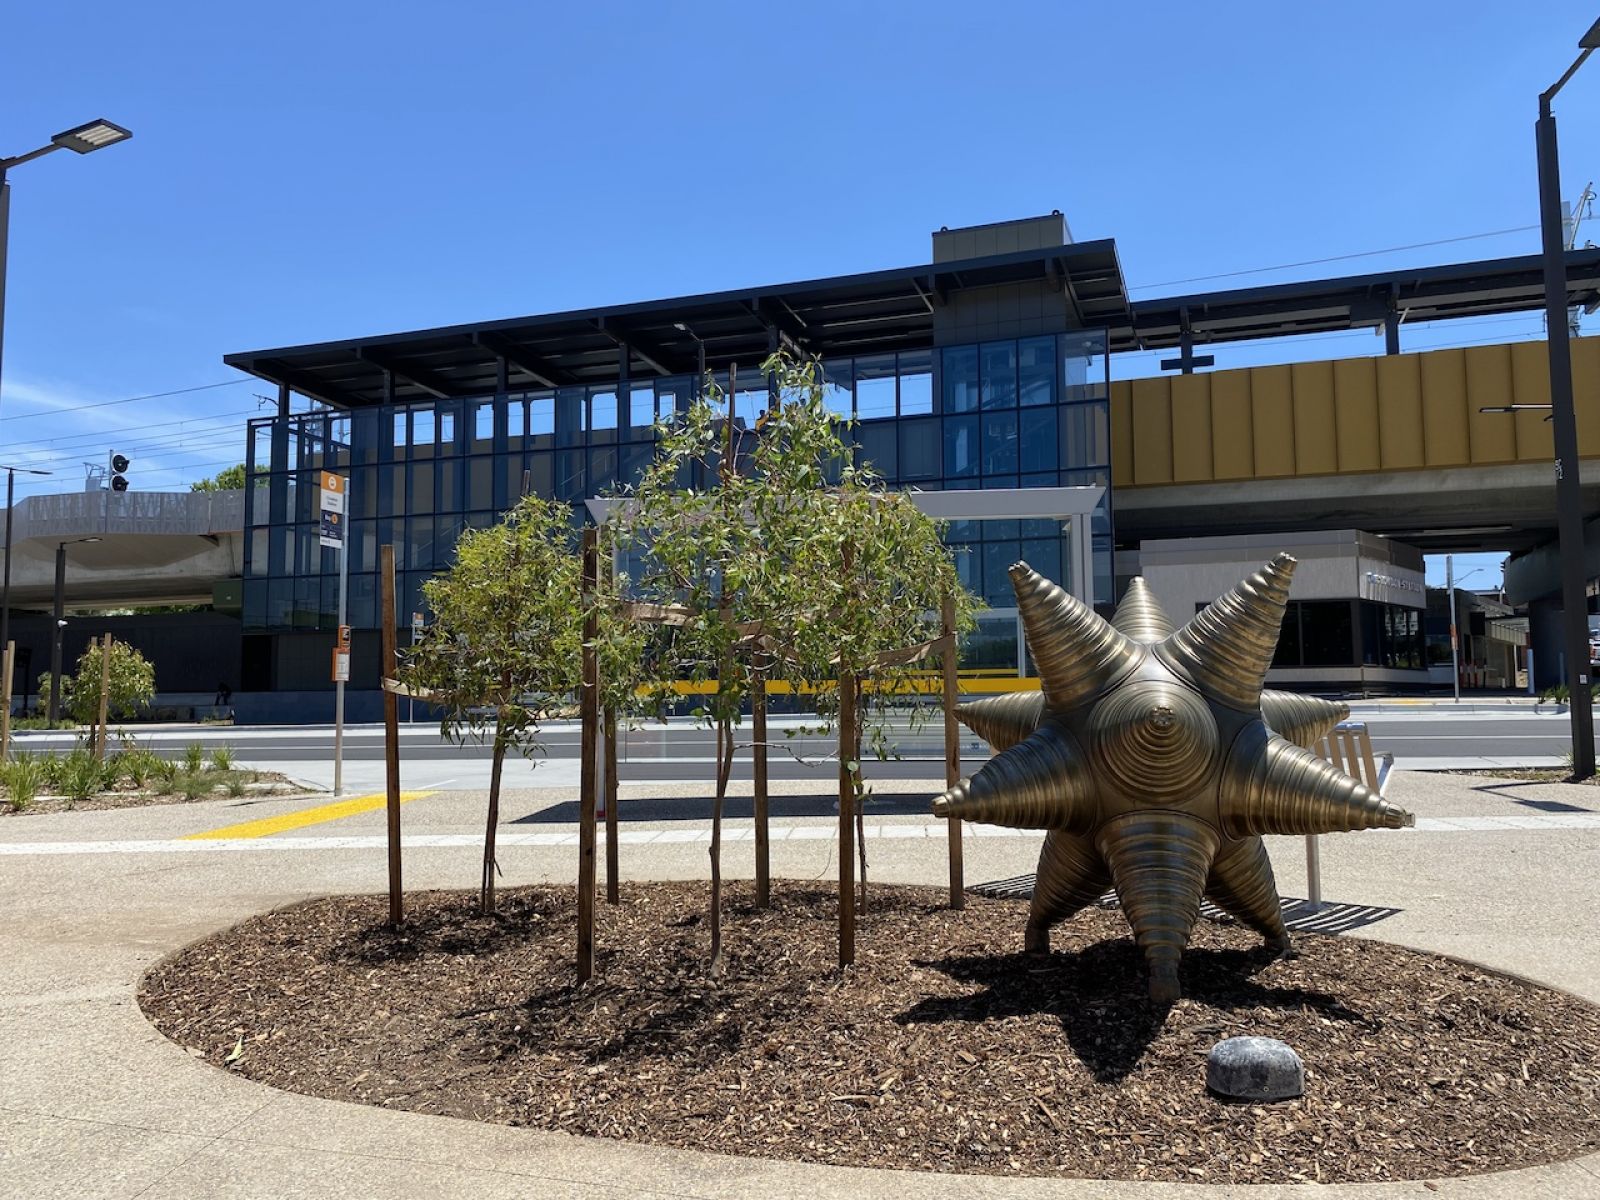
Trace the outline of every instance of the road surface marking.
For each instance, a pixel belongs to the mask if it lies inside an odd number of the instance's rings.
[[[291,830],[341,819],[373,811],[385,806],[387,798],[383,792],[329,803],[271,817],[244,822],[185,836],[184,841],[216,840],[227,841],[255,839]],[[401,803],[431,795],[427,790],[400,793]]]

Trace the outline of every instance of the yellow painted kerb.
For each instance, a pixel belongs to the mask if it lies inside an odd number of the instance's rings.
[[[338,801],[272,817],[236,824],[187,836],[184,840],[239,839],[252,839],[361,814],[383,808],[386,803],[386,795],[381,793]],[[400,799],[402,803],[428,796],[430,791],[401,792]]]

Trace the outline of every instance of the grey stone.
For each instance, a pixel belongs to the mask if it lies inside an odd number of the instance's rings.
[[[1245,1036],[1225,1039],[1212,1047],[1207,1058],[1207,1087],[1216,1094],[1231,1099],[1262,1101],[1285,1100],[1303,1095],[1304,1069],[1300,1058],[1289,1045],[1274,1039]]]

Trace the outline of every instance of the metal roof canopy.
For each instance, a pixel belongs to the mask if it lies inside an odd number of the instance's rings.
[[[1129,321],[1128,304],[1114,242],[1106,240],[794,283],[229,355],[224,363],[340,409],[378,404],[385,399],[385,373],[392,376],[394,398],[400,402],[494,394],[502,359],[511,389],[527,390],[615,381],[621,356],[626,354],[631,378],[695,373],[702,341],[709,370],[758,361],[776,344],[788,344],[825,358],[932,347],[934,314],[956,291],[1040,280],[1061,288],[1080,324],[1097,328]]]
[[[626,353],[631,378],[694,373],[701,340],[710,370],[759,361],[773,344],[788,344],[823,357],[926,348],[933,344],[934,312],[960,290],[1044,279],[1061,288],[1081,326],[1107,329],[1112,352],[1181,346],[1186,318],[1192,342],[1201,344],[1381,327],[1389,320],[1431,321],[1542,308],[1542,259],[1534,255],[1129,302],[1113,240],[1102,240],[1007,254],[764,287],[228,355],[225,363],[336,408],[356,408],[383,402],[387,376],[399,402],[493,394],[504,361],[508,388],[522,390],[612,382]],[[1600,248],[1567,252],[1569,304],[1589,308],[1600,305]]]
[[[1542,256],[1531,255],[1140,301],[1132,305],[1132,326],[1111,327],[1113,350],[1131,342],[1144,349],[1179,347],[1186,312],[1192,339],[1198,344],[1382,327],[1391,315],[1403,321],[1434,321],[1543,308]],[[1570,250],[1567,255],[1568,304],[1589,309],[1600,304],[1600,249]]]

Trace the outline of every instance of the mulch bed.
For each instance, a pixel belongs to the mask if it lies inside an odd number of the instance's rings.
[[[259,782],[247,786],[241,797],[229,797],[220,784],[209,794],[191,797],[175,793],[164,793],[138,789],[125,783],[116,790],[103,792],[88,798],[76,800],[61,796],[39,795],[21,809],[13,809],[0,794],[0,818],[71,812],[101,811],[154,806],[187,804],[220,799],[251,800],[278,799],[305,794],[305,790],[279,772],[253,772]]]
[[[1600,775],[1580,781],[1573,780],[1571,771],[1566,768],[1485,768],[1442,771],[1443,774],[1484,777],[1523,781],[1531,783],[1577,783],[1588,786],[1600,786]]]
[[[596,982],[573,987],[574,893],[569,887],[504,891],[497,917],[479,918],[467,893],[413,894],[403,931],[386,929],[382,897],[336,897],[264,914],[185,950],[154,968],[140,988],[145,1013],[164,1034],[211,1062],[288,1091],[417,1111],[710,1151],[872,1167],[1134,1179],[1255,1182],[1380,1180],[1463,1174],[1551,1161],[1600,1148],[1600,1008],[1471,967],[1372,941],[1300,934],[1301,958],[1273,961],[1238,927],[1202,922],[1184,962],[1185,999],[1166,1012],[1146,1004],[1144,971],[1118,911],[1087,911],[1056,931],[1056,952],[1043,960],[1018,954],[1025,905],[975,897],[957,914],[938,889],[874,887],[859,928],[858,966],[839,977],[834,892],[779,882],[771,911],[753,911],[747,885],[731,887],[723,977],[706,976],[705,884],[625,884],[620,908],[599,904]],[[1215,1041],[1238,1033],[1281,1037],[1305,1059],[1307,1096],[1271,1107],[1221,1103],[1204,1091],[1204,1054]]]

